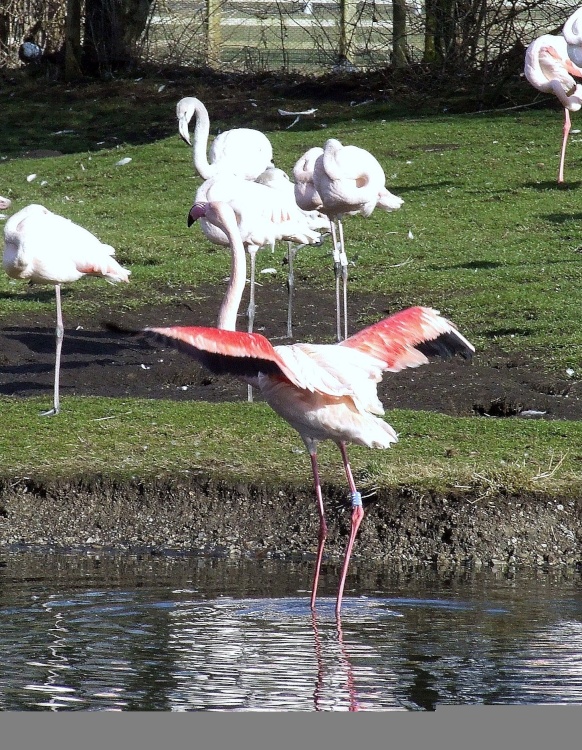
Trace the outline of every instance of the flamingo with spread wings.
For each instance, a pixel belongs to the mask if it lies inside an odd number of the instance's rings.
[[[356,488],[345,445],[351,443],[372,448],[387,448],[398,440],[396,432],[382,417],[384,410],[377,394],[377,385],[385,371],[395,372],[428,363],[430,355],[449,357],[458,354],[468,359],[475,349],[458,331],[454,325],[431,308],[411,307],[378,322],[337,344],[321,345],[302,343],[274,347],[263,335],[209,327],[150,327],[136,333],[159,340],[180,349],[216,374],[232,374],[257,388],[274,411],[298,431],[310,455],[319,520],[318,547],[310,606],[315,608],[318,583],[327,531],[317,457],[317,442],[328,439],[337,444],[341,454],[352,503],[351,529],[343,564],[336,602],[336,614],[340,612],[347,571],[354,541],[364,515],[361,495]],[[231,281],[219,315],[219,326],[232,327],[245,283],[246,263],[244,246],[239,234],[234,210],[228,204],[217,202],[198,206],[209,221],[222,227],[229,238],[232,254]]]

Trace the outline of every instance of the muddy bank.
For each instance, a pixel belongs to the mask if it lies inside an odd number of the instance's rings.
[[[0,482],[0,545],[22,545],[129,550],[172,551],[237,557],[282,558],[310,558],[316,551],[318,522],[311,486],[229,485],[202,475],[185,479],[161,479],[145,482],[120,483],[101,477],[43,484],[28,480]],[[477,497],[464,494],[421,493],[403,488],[381,491],[365,504],[366,514],[353,552],[356,558],[400,564],[515,566],[577,565],[581,563],[582,515],[581,501],[544,495]],[[342,557],[350,522],[350,508],[343,489],[328,485],[324,489],[329,530],[327,553],[331,560]]]

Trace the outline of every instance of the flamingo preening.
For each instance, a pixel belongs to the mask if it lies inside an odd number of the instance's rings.
[[[5,243],[3,257],[3,267],[10,278],[27,280],[32,283],[47,283],[55,286],[57,319],[56,332],[56,347],[53,408],[42,415],[54,415],[60,412],[59,386],[60,360],[64,332],[60,290],[61,284],[75,281],[86,275],[101,276],[111,283],[128,282],[130,271],[124,268],[113,258],[114,248],[101,242],[90,232],[66,218],[51,212],[42,205],[30,204],[9,218],[4,229]]]
[[[199,215],[195,206],[200,203],[219,201],[228,202],[234,210],[242,240],[247,249],[250,259],[250,298],[248,310],[248,331],[252,333],[256,308],[255,297],[255,271],[257,251],[262,247],[269,246],[273,248],[276,241],[285,240],[303,245],[319,243],[321,238],[320,232],[314,229],[315,224],[311,216],[302,211],[295,202],[293,192],[279,187],[281,178],[272,177],[264,178],[265,182],[244,180],[235,176],[223,174],[205,181],[196,192],[194,207],[189,216],[188,223],[189,227],[199,217],[203,233],[210,241],[225,246],[229,246],[229,238],[220,226],[216,226],[203,215]],[[266,172],[282,172],[273,167]]]
[[[187,144],[193,146],[193,159],[194,167],[202,178],[207,179],[221,173],[231,174],[247,180],[254,180],[269,166],[273,165],[273,153],[270,141],[261,131],[247,128],[237,128],[224,131],[215,137],[207,154],[210,124],[208,112],[204,104],[196,97],[184,97],[177,103],[176,110],[180,135]],[[197,117],[192,143],[190,139],[189,124],[193,116]]]
[[[347,301],[348,260],[345,248],[342,219],[345,215],[360,215],[369,217],[376,207],[386,211],[398,210],[404,201],[386,189],[384,171],[375,157],[364,149],[351,145],[344,146],[338,139],[328,139],[322,149],[315,147],[308,150],[296,163],[293,171],[295,182],[295,195],[298,205],[305,210],[317,210],[329,216],[333,247],[334,269],[336,284],[336,335],[338,341],[348,336]],[[343,284],[343,312],[344,320],[342,332],[340,305],[340,276]]]
[[[582,106],[582,86],[576,82],[575,77],[582,77],[582,69],[569,58],[568,53],[569,48],[566,39],[562,36],[545,34],[532,41],[526,50],[524,69],[524,73],[530,84],[543,93],[553,93],[559,100],[564,108],[564,118],[563,133],[558,174],[558,183],[562,183],[564,179],[564,167],[566,147],[571,125],[570,112],[578,111]]]
[[[229,239],[232,255],[231,280],[219,314],[219,328],[203,327],[150,327],[134,333],[144,335],[180,349],[216,374],[232,374],[259,389],[268,404],[300,434],[310,456],[319,520],[318,548],[310,604],[314,610],[327,530],[317,458],[317,445],[320,440],[332,440],[340,450],[351,498],[351,529],[340,578],[335,610],[339,617],[349,562],[355,538],[364,516],[361,494],[357,491],[347,455],[346,444],[351,443],[372,448],[387,448],[398,440],[396,432],[382,417],[384,410],[376,392],[384,371],[394,372],[428,363],[430,355],[449,357],[458,354],[468,360],[475,349],[458,331],[454,325],[431,308],[411,307],[382,320],[337,344],[321,345],[302,343],[274,347],[263,335],[233,330],[246,276],[245,249],[239,233],[234,208],[220,201],[197,206],[208,220],[221,227]]]

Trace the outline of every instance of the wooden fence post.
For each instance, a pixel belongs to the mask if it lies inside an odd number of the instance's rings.
[[[223,0],[206,0],[206,64],[211,67],[220,67],[221,49],[221,9]]]
[[[350,62],[351,49],[355,30],[355,20],[357,12],[357,0],[340,0],[339,40],[338,49],[338,63]]]

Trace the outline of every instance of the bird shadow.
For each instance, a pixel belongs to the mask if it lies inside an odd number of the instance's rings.
[[[115,341],[107,331],[97,331],[73,330],[69,331],[65,330],[63,343],[68,355],[91,357],[92,362],[95,362],[95,352],[110,358],[124,348],[124,341]],[[2,336],[7,339],[18,344],[36,354],[48,354],[53,355],[55,351],[55,337],[54,330],[40,330],[36,328],[9,327],[2,329]]]
[[[555,180],[548,180],[544,181],[530,181],[523,183],[523,187],[539,191],[556,191],[569,192],[578,191],[582,185],[582,181],[572,181],[565,183],[559,183]]]
[[[504,264],[494,261],[485,261],[475,260],[446,266],[433,264],[430,264],[426,267],[430,270],[440,271],[445,270],[456,270],[460,269],[469,270],[492,270],[500,267]]]
[[[541,217],[549,222],[557,225],[562,224],[573,221],[577,222],[582,221],[582,213],[572,214],[568,213],[549,213],[551,214],[546,214]]]

